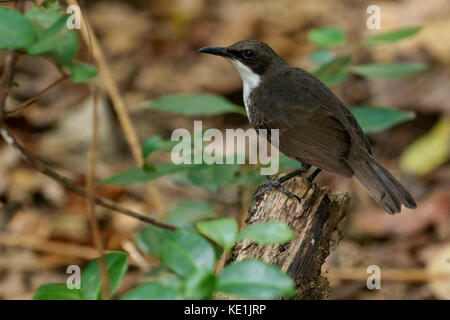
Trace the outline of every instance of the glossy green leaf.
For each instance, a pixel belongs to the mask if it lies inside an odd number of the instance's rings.
[[[225,249],[231,249],[235,243],[238,230],[238,226],[237,222],[233,219],[229,218],[220,218],[222,219],[217,219],[205,221],[201,221],[196,224],[196,226],[200,233],[219,244]]]
[[[228,113],[238,113],[246,115],[245,109],[239,106],[233,104],[224,98],[218,95],[202,93],[194,93],[190,94],[176,94],[164,96],[145,102],[144,104],[146,108],[163,111],[190,116],[207,116]]]
[[[204,219],[216,217],[217,215],[213,210],[211,204],[206,202],[192,201],[182,201],[174,207],[170,209],[168,215],[164,220],[166,223],[174,225],[180,227],[188,227],[193,226],[195,222]]]
[[[142,155],[145,160],[151,153],[158,151],[171,151],[174,145],[178,144],[180,142],[176,141],[166,140],[160,136],[159,135],[156,135],[149,137],[144,143],[142,147]]]
[[[33,300],[82,300],[82,293],[80,289],[69,289],[66,284],[44,284],[39,287],[36,291],[33,297]]]
[[[239,164],[212,164],[210,165],[200,165],[191,169],[188,173],[187,177],[189,182],[197,186],[205,188],[215,193],[221,186],[225,186],[233,181],[239,168]]]
[[[302,166],[300,162],[285,155],[280,155],[279,164],[280,168],[283,169],[300,169]]]
[[[333,86],[338,84],[347,78],[348,74],[347,66],[351,63],[351,56],[339,56],[326,63],[322,65],[316,70],[312,73],[315,75],[325,84],[328,86]]]
[[[263,244],[281,244],[289,241],[293,238],[293,233],[291,229],[288,225],[280,221],[275,222],[268,222],[258,223],[252,224],[242,229],[239,233],[237,237],[239,241],[246,239]]]
[[[185,284],[185,289],[184,291],[185,299],[191,300],[190,299],[198,300],[211,299],[213,292],[215,288],[216,280],[214,273],[201,271],[195,273],[191,276],[186,279]]]
[[[95,66],[81,62],[73,61],[67,65],[69,72],[71,78],[74,83],[83,83],[88,81],[97,76],[98,72],[98,70]]]
[[[32,44],[36,41],[37,37],[36,33],[31,22],[27,19],[19,12],[13,9],[5,8],[0,7],[0,50],[5,49],[23,49]]]
[[[429,67],[426,64],[417,62],[406,62],[404,63],[385,63],[387,64],[379,63],[353,66],[349,67],[349,70],[354,73],[370,78],[394,78],[410,76],[424,71]]]
[[[150,267],[149,271],[144,274],[145,279],[152,279],[160,277],[162,275],[166,275],[171,274],[171,272],[167,267],[162,264],[158,264]]]
[[[365,45],[375,45],[385,43],[391,43],[416,35],[421,29],[420,25],[416,27],[404,28],[391,31],[384,33],[371,36],[365,39],[364,42]]]
[[[261,261],[251,260],[246,260],[235,262],[227,266],[219,275],[217,279],[217,290],[232,295],[252,299],[270,299],[278,297],[284,297],[293,295],[295,291],[294,283],[290,277],[282,272],[279,268],[265,263]]]
[[[134,168],[126,170],[106,179],[102,180],[102,184],[119,185],[128,185],[132,184],[143,183],[155,180],[163,176],[169,175],[189,170],[193,166],[189,165],[177,165],[170,163],[162,164],[154,165],[153,167],[155,171],[151,173],[147,172],[142,168]]]
[[[414,112],[405,111],[387,108],[378,107],[372,106],[359,106],[351,108],[351,110],[364,132],[368,134],[384,130],[406,121],[413,119],[415,116]]]
[[[312,52],[309,56],[309,58],[314,64],[319,65],[330,62],[333,58],[333,56],[330,51],[326,50],[319,50]]]
[[[259,169],[257,170],[259,171],[251,172],[241,172],[240,174],[233,182],[234,185],[241,186],[255,185],[263,183],[268,179],[265,176],[260,174]]]
[[[42,31],[39,35],[38,41],[26,48],[29,55],[41,55],[48,52],[55,60],[58,64],[64,66],[69,65],[75,56],[78,50],[79,42],[74,30],[67,29],[66,22],[69,15],[65,15],[61,14],[57,21],[47,29]]]
[[[326,27],[315,29],[309,30],[308,35],[309,41],[319,46],[324,47],[340,45],[345,43],[346,39],[346,33],[342,29],[335,27],[329,26],[331,27]]]
[[[83,299],[90,300],[96,300],[101,299],[101,280],[99,263],[99,259],[94,259],[85,269],[82,274],[81,283],[81,288],[83,295]],[[117,251],[106,253],[107,272],[109,279],[110,292],[112,296],[117,290],[127,270],[127,254]]]
[[[139,249],[148,255],[159,257],[162,246],[169,235],[170,235],[171,231],[156,226],[150,225],[139,232],[136,238],[136,243]]]
[[[147,283],[142,285],[141,285],[134,289],[130,291],[121,298],[121,300],[177,300],[181,299],[181,294],[179,293],[180,289],[177,287],[169,286],[165,286],[159,283]]]
[[[63,14],[60,9],[59,5],[55,6],[47,6],[49,7],[41,6],[35,6],[29,10],[28,10],[23,14],[27,19],[31,21],[38,35],[39,36],[49,28],[60,19]]]
[[[174,272],[184,278],[187,278],[200,271],[213,271],[215,262],[215,251],[211,244],[201,236],[195,232],[184,229],[180,229],[173,232],[167,239],[160,252],[161,259],[166,266]]]

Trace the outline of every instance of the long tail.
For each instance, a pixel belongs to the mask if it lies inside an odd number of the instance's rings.
[[[372,156],[368,155],[365,160],[352,161],[351,166],[357,179],[361,182],[380,206],[384,208],[384,210],[390,214],[394,214],[400,212],[402,204],[409,208],[416,208],[416,203],[406,188],[385,169],[380,165],[376,161]]]

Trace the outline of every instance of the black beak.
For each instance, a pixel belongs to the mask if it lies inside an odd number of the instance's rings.
[[[206,53],[220,56],[227,57],[232,57],[232,56],[227,50],[225,47],[204,47],[198,50],[201,53]]]

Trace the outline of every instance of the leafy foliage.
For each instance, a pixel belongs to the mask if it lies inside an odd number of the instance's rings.
[[[197,223],[196,226],[200,233],[209,238],[213,240],[220,245],[226,250],[230,249],[235,245],[238,228],[237,222],[233,219],[227,218],[217,219],[209,221],[202,221]]]
[[[331,26],[312,30],[308,33],[308,37],[311,42],[319,46],[325,47],[332,46],[340,45],[345,43],[346,39],[346,33],[342,30],[336,27]]]
[[[245,115],[245,109],[229,102],[225,99],[216,95],[204,93],[200,93],[198,94],[176,94],[164,96],[148,101],[144,103],[146,108],[190,116],[208,116],[233,112]]]
[[[96,259],[89,264],[84,271],[81,279],[82,295],[83,299],[92,300],[96,300],[101,299],[101,283],[99,259]],[[107,273],[109,278],[110,294],[113,295],[117,290],[127,270],[127,256],[125,253],[116,251],[106,254]]]
[[[37,5],[27,11],[23,14],[15,10],[4,8],[0,8],[0,50],[5,49],[18,49],[22,50],[29,55],[35,56],[48,55],[61,67],[68,70],[73,82],[78,83],[85,82],[90,80],[97,75],[98,71],[96,67],[83,63],[74,60],[79,47],[79,41],[75,31],[67,28],[66,21],[70,16],[63,13],[60,8],[58,2],[46,2],[43,6]]]
[[[367,133],[372,133],[381,131],[389,128],[395,125],[414,118],[415,116],[414,112],[408,112],[389,108],[385,108],[372,106],[359,106],[357,107],[353,107],[351,111],[358,121],[362,129]]]
[[[35,31],[31,22],[18,12],[14,10],[7,8],[0,8],[0,49],[23,49],[33,44],[36,40],[37,36]]]
[[[294,293],[295,288],[292,279],[277,268],[259,261],[251,260],[245,260],[233,263],[226,267],[217,279],[217,287],[218,291],[233,295],[240,296],[251,299],[267,299],[275,297],[290,296]]]
[[[79,300],[83,299],[90,300],[96,300],[101,299],[101,281],[99,263],[98,258],[89,264],[81,275],[81,289],[70,289],[64,284],[46,284],[39,287],[34,295],[33,299],[38,300],[52,300],[56,299],[61,300]],[[125,253],[116,251],[106,254],[107,272],[110,284],[110,293],[114,294],[117,290],[127,270],[127,256]]]
[[[427,65],[422,63],[391,63],[387,64],[368,64],[364,65],[352,66],[350,70],[355,73],[370,78],[396,78],[401,77],[410,76],[423,71],[427,70]]]
[[[292,279],[276,267],[260,261],[246,260],[229,265],[219,274],[214,274],[214,267],[217,260],[216,249],[208,240],[194,230],[190,226],[173,231],[168,231],[152,225],[142,230],[136,238],[138,246],[143,252],[161,258],[162,264],[149,272],[146,277],[150,278],[140,285],[123,295],[121,299],[126,300],[197,299],[211,299],[216,292],[220,292],[250,298],[271,298],[292,295],[294,286]],[[81,289],[69,290],[65,284],[46,284],[38,288],[33,299],[39,300],[54,299],[72,300],[89,299],[101,299],[101,281],[98,258],[85,267],[81,280]],[[215,219],[198,222],[196,226],[199,231],[227,251],[231,250],[238,240],[238,230],[236,221],[232,219]],[[116,292],[127,269],[127,261],[126,254],[119,252],[111,252],[106,255],[107,269],[112,295]],[[280,235],[286,242],[292,232],[287,226],[280,222],[278,227],[268,227],[260,232],[272,232],[264,237],[264,242],[268,244],[275,244],[280,243]]]
[[[415,35],[416,34],[421,30],[421,26],[416,27],[404,28],[376,35],[366,38],[364,42],[365,45],[374,45],[386,43],[390,43],[398,41]]]

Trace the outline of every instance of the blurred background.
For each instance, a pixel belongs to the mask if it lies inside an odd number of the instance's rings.
[[[350,192],[351,202],[343,230],[344,238],[330,255],[324,268],[332,288],[330,299],[450,299],[450,279],[437,276],[450,271],[450,0],[432,0],[376,1],[381,10],[381,30],[369,30],[366,25],[368,1],[261,0],[249,1],[188,0],[96,1],[82,2],[82,7],[96,35],[141,142],[157,134],[167,140],[176,127],[192,130],[193,120],[203,120],[203,128],[249,128],[248,119],[237,113],[193,117],[143,107],[143,102],[173,93],[214,93],[237,105],[242,106],[242,84],[238,74],[225,60],[197,54],[201,46],[227,46],[242,39],[257,39],[266,42],[291,64],[312,71],[334,66],[333,57],[351,56],[351,65],[404,62],[425,63],[428,68],[402,77],[373,77],[365,71],[340,73],[327,83],[347,106],[379,106],[407,112],[407,117],[385,130],[374,130],[369,136],[377,160],[406,185],[419,204],[416,210],[403,209],[401,214],[392,217],[381,210],[357,181],[326,173],[321,174],[316,183],[329,186],[334,192]],[[97,256],[86,213],[86,200],[68,191],[22,162],[18,153],[1,140],[0,148],[0,299],[30,299],[38,286],[44,283],[67,281],[66,267],[74,264],[82,266]],[[66,80],[44,94],[38,101],[16,116],[7,119],[7,126],[27,148],[44,159],[58,171],[84,186],[89,165],[88,153],[92,137],[92,87]],[[181,176],[163,176],[157,179],[143,179],[145,183],[111,183],[99,185],[97,194],[111,199],[123,206],[180,225],[199,218],[198,210],[239,219],[246,210],[256,185],[243,179],[213,180],[196,183]],[[93,82],[98,86],[99,134],[99,157],[95,172],[98,181],[136,167],[108,93],[104,76],[100,74]],[[97,213],[105,248],[125,251],[130,254],[131,266],[119,293],[136,285],[147,270],[158,263],[157,259],[145,256],[134,240],[143,223],[99,207]],[[21,85],[11,91],[7,107],[12,109],[59,78],[58,70],[45,58],[24,56],[18,61],[14,80]],[[399,41],[377,45],[362,45],[363,40],[376,34],[416,26],[422,27],[417,34]],[[321,45],[309,31],[331,25],[346,33],[346,41],[333,46]],[[382,274],[382,285],[380,290],[368,290],[366,268],[371,265],[380,266]],[[78,33],[80,41],[79,60],[94,63],[89,49]],[[157,152],[150,157],[152,163],[170,162],[169,153]],[[336,75],[335,71],[322,69],[322,76]],[[0,50],[0,61],[4,61],[7,52]],[[26,9],[34,5],[27,0]],[[9,2],[1,6],[13,7]]]

